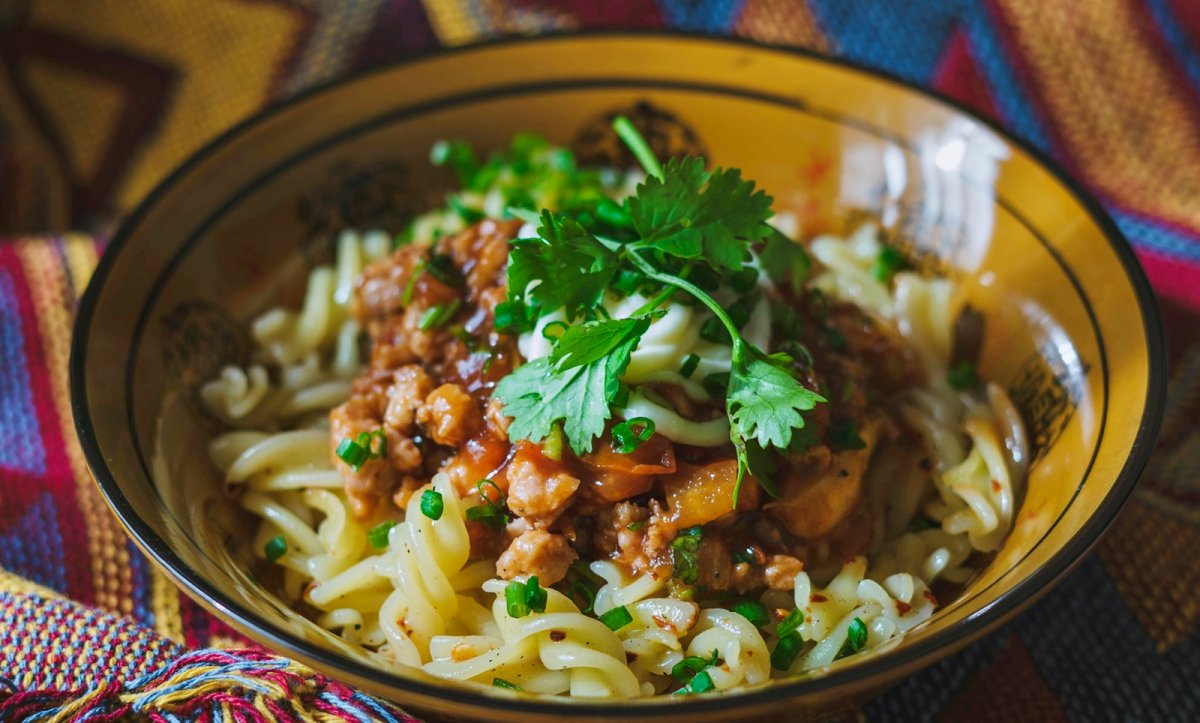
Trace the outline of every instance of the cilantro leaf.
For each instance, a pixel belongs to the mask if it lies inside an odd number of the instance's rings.
[[[762,267],[772,281],[777,285],[789,284],[792,289],[799,290],[808,274],[811,262],[803,246],[789,238],[773,227],[760,254],[760,262]]]
[[[666,254],[686,259],[703,259],[716,269],[738,271],[749,256],[750,244],[767,236],[772,229],[766,222],[771,215],[772,198],[760,190],[756,191],[753,181],[743,181],[738,169],[720,169],[708,174],[703,158],[671,159],[664,168],[662,178],[648,177],[628,203],[631,220],[641,239],[637,245],[654,249]]]
[[[624,319],[595,321],[568,328],[556,342],[550,356],[525,364],[497,384],[493,395],[504,403],[503,413],[513,418],[508,431],[510,440],[526,439],[539,442],[548,436],[555,422],[562,420],[564,432],[573,450],[579,455],[591,451],[594,439],[603,433],[606,423],[611,417],[611,403],[620,391],[620,380],[641,337],[649,327],[651,315]]]
[[[508,260],[508,300],[538,305],[542,315],[561,308],[571,318],[598,305],[619,267],[619,257],[575,220],[555,216],[544,210],[538,239],[518,239],[513,241]],[[536,281],[537,285],[531,291],[528,286]]]
[[[569,327],[558,339],[551,354],[550,359],[556,370],[563,370],[592,363],[605,358],[631,341],[637,342],[649,327],[652,319],[648,316],[621,319],[612,319],[589,322],[582,325]]]
[[[751,358],[744,366],[734,365],[727,398],[727,406],[733,431],[744,440],[753,440],[763,447],[787,448],[791,444],[792,430],[804,427],[804,419],[800,412],[813,409],[816,403],[826,401],[823,397],[801,385],[787,370],[752,351]]]
[[[508,429],[509,440],[515,442],[524,438],[538,443],[549,435],[552,425],[560,420],[571,447],[578,455],[591,451],[594,439],[603,433],[607,421],[611,416],[607,386],[608,371],[604,363],[594,363],[555,372],[547,356],[522,366],[498,382],[493,395],[504,403],[503,412],[513,420]]]

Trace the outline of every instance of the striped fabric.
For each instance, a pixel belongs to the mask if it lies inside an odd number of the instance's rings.
[[[1200,555],[1200,335],[1200,4],[1192,0],[624,0],[365,0],[348,4],[313,0],[140,0],[60,0],[0,6],[0,231],[10,235],[0,242],[0,720],[405,720],[399,709],[264,653],[182,595],[128,542],[88,476],[69,417],[66,380],[70,324],[77,298],[104,247],[96,239],[187,154],[231,124],[276,100],[359,69],[418,52],[506,35],[594,28],[659,28],[744,37],[847,57],[953,96],[1049,153],[1098,196],[1133,243],[1164,305],[1173,369],[1164,430],[1146,478],[1098,551],[1043,601],[986,640],[904,681],[861,711],[871,720],[1200,720]]]

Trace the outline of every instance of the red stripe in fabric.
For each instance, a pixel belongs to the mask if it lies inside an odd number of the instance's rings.
[[[25,357],[35,413],[37,417],[42,446],[45,456],[45,474],[39,485],[53,496],[58,517],[58,527],[63,540],[63,550],[57,551],[66,569],[67,595],[87,605],[94,604],[94,588],[88,554],[87,535],[75,496],[76,484],[71,469],[54,404],[54,398],[43,339],[39,330],[33,302],[21,262],[12,245],[0,245],[0,266],[9,271],[13,282],[15,300],[20,315]]]
[[[1200,263],[1190,262],[1167,256],[1143,249],[1137,249],[1137,254],[1153,287],[1159,295],[1185,305],[1200,312],[1200,284],[1195,283],[1200,277]]]

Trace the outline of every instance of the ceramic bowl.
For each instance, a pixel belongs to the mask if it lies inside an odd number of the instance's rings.
[[[1088,552],[1125,502],[1153,446],[1165,388],[1163,343],[1152,295],[1129,247],[1097,203],[1037,152],[954,104],[887,77],[825,58],[731,41],[662,35],[606,34],[503,42],[405,61],[301,96],[242,124],[197,154],[157,189],[120,228],[83,299],[75,330],[70,376],[75,418],[85,454],[110,504],[140,547],[201,604],[266,647],[418,711],[496,720],[679,716],[691,720],[743,718],[782,709],[795,718],[855,701],[980,638],[1041,596]],[[716,696],[613,702],[537,699],[379,669],[348,655],[332,636],[297,614],[255,579],[235,543],[248,528],[228,506],[204,448],[213,430],[198,411],[197,385],[248,352],[245,323],[270,305],[300,303],[307,268],[328,257],[334,233],[345,226],[398,228],[411,213],[436,202],[441,178],[428,167],[428,148],[438,138],[464,138],[483,148],[500,147],[517,131],[532,130],[572,146],[590,163],[623,164],[622,149],[606,128],[618,111],[638,120],[660,154],[702,153],[714,164],[739,167],[801,218],[806,233],[840,226],[848,216],[869,212],[923,260],[959,280],[955,305],[970,305],[986,318],[979,372],[1007,389],[1023,416],[1036,453],[1012,534],[988,565],[929,622],[886,651],[854,658],[825,673]]]

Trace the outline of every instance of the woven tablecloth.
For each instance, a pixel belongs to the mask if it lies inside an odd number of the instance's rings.
[[[504,35],[622,27],[734,35],[846,57],[956,97],[1049,153],[1099,197],[1131,241],[1160,297],[1170,345],[1172,376],[1163,432],[1145,479],[1094,555],[1042,601],[987,639],[908,679],[861,711],[870,720],[1200,720],[1200,432],[1194,422],[1200,407],[1200,3],[1195,0],[488,0],[360,0],[350,3],[309,0],[19,0],[0,4],[0,233],[0,389],[0,720],[114,719],[205,720],[408,719],[401,710],[261,651],[179,593],[127,540],[86,470],[70,419],[66,375],[71,316],[112,224],[201,143],[254,111],[306,88],[399,57]]]

